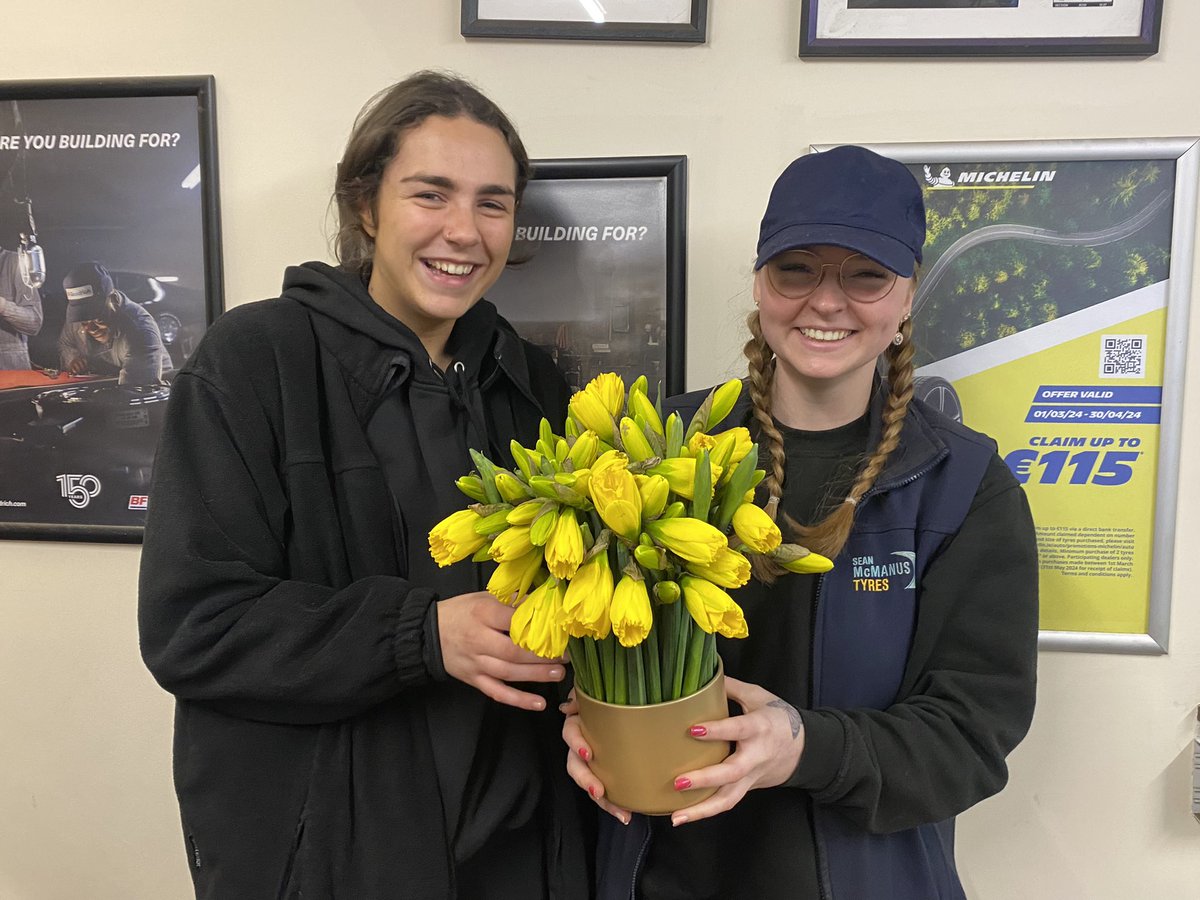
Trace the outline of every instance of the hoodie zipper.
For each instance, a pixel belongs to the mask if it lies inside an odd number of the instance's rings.
[[[645,855],[652,837],[652,828],[647,827],[646,835],[635,859],[635,863],[630,881],[629,900],[636,900],[636,886]]]

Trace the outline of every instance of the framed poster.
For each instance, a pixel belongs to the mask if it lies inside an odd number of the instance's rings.
[[[906,163],[926,192],[928,235],[913,310],[917,395],[996,440],[1001,454],[1027,493],[1035,518],[1041,569],[1041,646],[1057,649],[1157,653],[1167,650],[1188,312],[1196,209],[1198,138],[1175,139],[874,145],[871,149]]]
[[[214,93],[212,76],[0,83],[0,538],[138,542],[144,523],[153,457],[173,376],[222,307]]]
[[[702,43],[706,40],[707,0],[560,0],[461,0],[461,35],[468,37],[598,40]]]
[[[551,354],[574,391],[602,372],[615,371],[628,382],[644,373],[650,382],[650,397],[661,384],[664,397],[684,390],[684,364],[686,249],[686,156],[537,160],[518,213],[512,255],[518,264],[510,266],[487,295],[523,337]]]
[[[800,57],[836,56],[1149,56],[1158,51],[1163,0],[801,0]]]

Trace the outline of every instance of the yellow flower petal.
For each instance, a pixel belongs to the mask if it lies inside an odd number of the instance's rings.
[[[610,464],[597,473],[594,468],[589,483],[592,500],[600,517],[614,533],[631,542],[636,541],[641,529],[641,498],[635,478],[626,468]]]
[[[571,636],[580,638],[585,637],[600,639],[607,637],[611,630],[610,607],[614,592],[613,578],[607,552],[601,552],[580,566],[567,587],[563,602],[563,626]]]
[[[455,512],[438,523],[431,530],[428,537],[430,553],[441,568],[470,556],[486,543],[486,537],[475,532],[474,526],[481,518],[473,511],[468,509]]]
[[[550,577],[527,596],[514,612],[509,628],[511,638],[516,645],[528,650],[543,658],[555,658],[561,656],[566,650],[568,634],[560,623],[562,612],[562,601],[566,587],[565,583]]]
[[[765,511],[752,503],[743,503],[735,511],[732,518],[732,524],[735,532],[740,540],[756,553],[768,553],[779,547],[782,539],[780,530]]]
[[[654,541],[688,562],[707,564],[712,563],[722,549],[728,546],[725,536],[712,525],[690,517],[664,518],[645,523],[645,529]]]
[[[726,547],[721,550],[711,564],[688,563],[687,567],[688,571],[724,588],[731,589],[739,588],[747,583],[751,576],[751,566],[749,560],[736,550]]]
[[[644,580],[624,575],[615,589],[610,613],[612,628],[622,646],[629,647],[637,646],[646,638],[653,624],[653,617],[647,588]]]
[[[568,579],[573,576],[582,561],[584,553],[582,534],[577,519],[576,509],[564,506],[558,518],[553,531],[545,545],[546,564],[552,575],[560,579]]]
[[[685,574],[680,580],[684,603],[695,622],[707,633],[718,633],[729,638],[743,638],[747,636],[748,630],[742,610],[725,591],[703,578]]]
[[[527,594],[532,583],[540,569],[543,561],[543,554],[536,549],[525,556],[500,563],[489,579],[486,589],[503,603],[512,604],[518,601]]]

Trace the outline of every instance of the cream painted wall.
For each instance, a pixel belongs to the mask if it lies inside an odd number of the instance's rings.
[[[1146,60],[801,61],[796,57],[799,0],[713,1],[706,46],[464,41],[455,0],[305,0],[148,5],[141,1],[36,3],[23,18],[38,25],[8,29],[0,79],[212,73],[217,80],[227,304],[275,294],[284,265],[326,254],[324,218],[333,169],[352,117],[367,96],[415,68],[443,65],[475,78],[515,118],[534,156],[688,154],[690,170],[688,381],[694,388],[736,371],[749,263],[762,206],[775,174],[810,143],[1199,135],[1200,3],[1168,0],[1161,53]],[[134,623],[137,547],[0,541],[0,900],[171,900],[191,895],[169,776],[171,704],[138,662]],[[1043,653],[1038,712],[1031,735],[1013,756],[1011,786],[961,818],[959,865],[972,898],[1191,898],[1200,879],[1200,826],[1189,812],[1190,742],[1200,687],[1200,608],[1190,571],[1190,552],[1199,542],[1200,455],[1200,316],[1192,316],[1170,655],[1158,658]]]

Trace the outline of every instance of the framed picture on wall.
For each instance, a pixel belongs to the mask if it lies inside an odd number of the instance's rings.
[[[173,377],[223,306],[213,77],[0,82],[0,538],[138,542],[144,525],[153,458]]]
[[[1157,53],[1163,0],[801,0],[800,57],[841,56],[1079,56],[1146,56]]]
[[[652,398],[659,384],[665,396],[683,391],[684,367],[686,248],[686,156],[540,160],[536,163],[518,213],[512,255],[519,262],[507,269],[487,296],[523,337],[551,354],[574,391],[602,372],[616,372],[628,382],[642,374],[648,377]]]
[[[1167,650],[1183,402],[1183,384],[1200,152],[1198,138],[876,146],[871,149],[906,163],[924,189],[929,232],[913,312],[917,396],[997,440],[999,452],[1028,495],[1037,531],[1041,573],[1041,646],[1055,649],[1155,653]]]
[[[565,0],[461,0],[461,34],[468,37],[524,38],[702,43],[706,40],[707,0]]]

